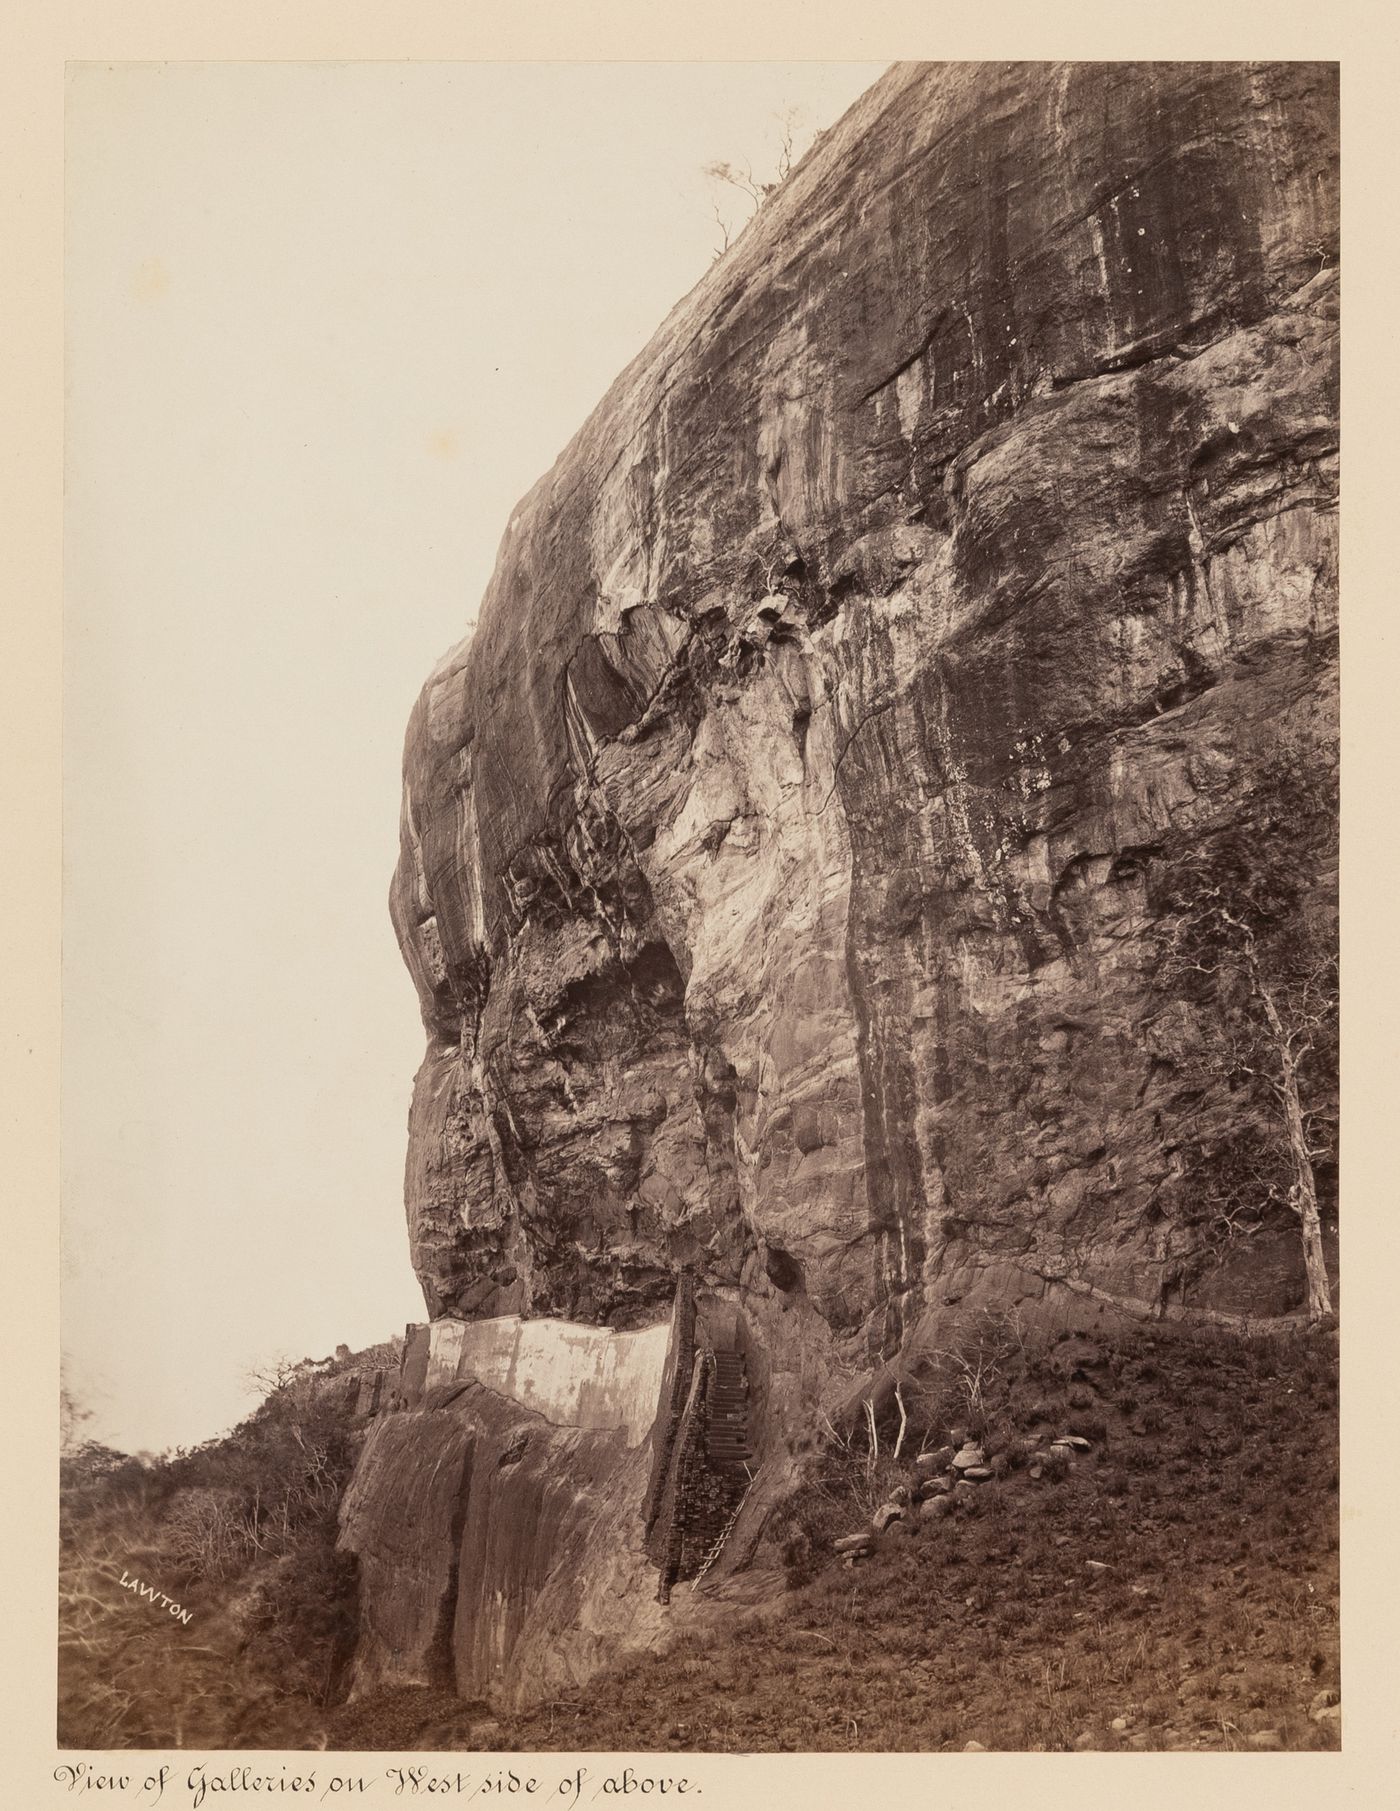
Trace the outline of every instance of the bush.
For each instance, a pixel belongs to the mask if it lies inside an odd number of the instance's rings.
[[[90,1517],[149,1512],[169,1490],[161,1463],[121,1453],[95,1442],[87,1442],[60,1459],[60,1512],[65,1525],[73,1526]]]
[[[258,1586],[246,1620],[249,1637],[280,1657],[279,1677],[288,1689],[301,1689],[318,1704],[334,1703],[354,1653],[358,1627],[358,1563],[355,1556],[339,1552],[326,1541],[307,1541],[291,1552]]]
[[[59,1731],[63,1745],[79,1747],[296,1746],[320,1741],[322,1711],[343,1689],[356,1635],[357,1585],[355,1562],[335,1551],[339,1504],[358,1450],[359,1435],[323,1392],[294,1386],[279,1390],[229,1436],[151,1462],[88,1444],[64,1458],[61,1474]],[[212,1647],[203,1632],[174,1640],[168,1620],[140,1613],[117,1586],[123,1566],[192,1607],[199,1623],[207,1614],[243,1640],[233,1648],[221,1633]]]
[[[357,1452],[357,1438],[341,1415],[322,1401],[299,1402],[292,1392],[278,1392],[228,1437],[176,1455],[167,1468],[173,1494],[164,1520],[177,1557],[190,1571],[219,1579],[231,1578],[258,1559],[274,1559],[296,1548],[304,1535],[332,1525]]]
[[[256,1550],[250,1543],[242,1498],[237,1491],[194,1486],[178,1490],[165,1514],[164,1527],[169,1551],[185,1579],[225,1580],[246,1567]]]

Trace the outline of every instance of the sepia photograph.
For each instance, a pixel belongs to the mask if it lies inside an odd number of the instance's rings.
[[[1335,61],[325,61],[72,61],[65,82],[62,1253],[56,1744],[63,1751],[363,1751],[426,1756],[627,1753],[659,1793],[684,1755],[1334,1752],[1342,1747],[1339,1164],[1339,66]]]

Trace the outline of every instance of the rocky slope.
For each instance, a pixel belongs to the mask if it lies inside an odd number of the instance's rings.
[[[429,1034],[412,1104],[406,1190],[411,1247],[431,1317],[556,1317],[632,1329],[663,1321],[682,1265],[709,1303],[740,1309],[760,1479],[771,1478],[804,1414],[980,1304],[1055,1323],[1141,1313],[1255,1319],[1292,1313],[1303,1295],[1297,1235],[1284,1216],[1205,1256],[1188,1151],[1240,1107],[1187,1072],[1191,1026],[1162,999],[1160,874],[1182,847],[1247,827],[1280,748],[1312,774],[1335,767],[1337,126],[1335,69],[1324,65],[1033,65],[896,67],[819,143],[627,371],[510,521],[476,631],[431,674],[409,724],[393,919]],[[638,1467],[588,1462],[594,1530],[520,1561],[536,1592],[615,1540]],[[457,1470],[490,1419],[468,1393],[424,1413]],[[637,1531],[627,1581],[608,1573],[574,1618],[624,1622],[645,1602]],[[1297,866],[1323,919],[1334,880],[1325,836],[1300,835]],[[384,1541],[366,1511],[355,1532],[366,1578]],[[480,1683],[471,1630],[457,1630],[458,1684]]]

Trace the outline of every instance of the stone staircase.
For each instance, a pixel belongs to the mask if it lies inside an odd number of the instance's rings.
[[[711,1462],[720,1465],[745,1464],[753,1457],[749,1440],[747,1371],[743,1355],[736,1350],[720,1351],[714,1352],[714,1371],[707,1402],[706,1451]]]
[[[652,1475],[643,1510],[649,1552],[660,1573],[658,1600],[667,1603],[674,1582],[702,1578],[715,1562],[736,1521],[752,1479],[753,1439],[750,1423],[750,1387],[737,1314],[709,1308],[702,1327],[697,1321],[693,1288],[684,1273],[678,1280],[668,1401],[663,1404]]]

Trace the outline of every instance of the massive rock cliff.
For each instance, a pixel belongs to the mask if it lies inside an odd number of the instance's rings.
[[[679,1259],[749,1292],[800,1294],[852,1355],[884,1354],[921,1308],[995,1270],[999,1294],[1072,1278],[1140,1304],[1162,1297],[1174,1144],[1172,1082],[1153,1050],[1144,853],[1235,810],[1265,749],[1286,732],[1328,743],[1335,653],[1336,94],[1328,65],[921,65],[893,70],[822,141],[624,375],[510,522],[477,630],[430,677],[409,727],[394,919],[430,1036],[412,1107],[407,1192],[412,1249],[430,1311],[561,1313],[625,1326],[660,1314]]]
[[[411,1111],[406,1211],[430,1317],[548,1316],[631,1329],[664,1319],[681,1264],[713,1298],[741,1306],[767,1428],[790,1426],[799,1404],[875,1367],[939,1317],[985,1301],[1061,1319],[1093,1311],[1281,1315],[1302,1298],[1297,1238],[1283,1225],[1199,1264],[1183,1154],[1213,1103],[1185,1081],[1160,996],[1156,871],[1178,846],[1243,823],[1281,745],[1319,771],[1335,762],[1337,125],[1336,70],[1324,65],[1000,64],[896,67],[813,149],[614,387],[510,521],[476,631],[431,673],[409,725],[393,918],[429,1034]],[[1331,887],[1326,850],[1305,845],[1314,891]]]

